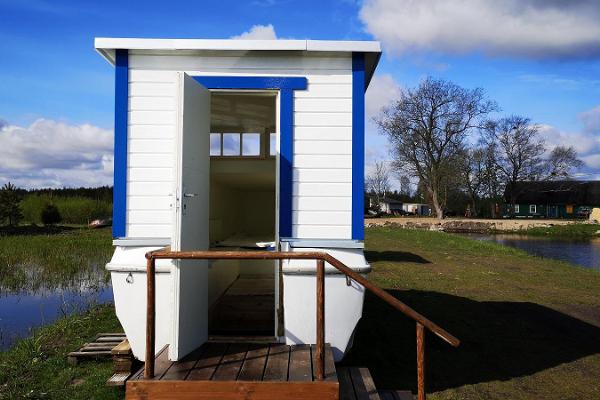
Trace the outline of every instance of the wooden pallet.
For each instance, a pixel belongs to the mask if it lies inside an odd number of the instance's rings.
[[[124,333],[101,333],[96,336],[93,342],[86,343],[78,350],[68,354],[68,362],[73,365],[77,365],[80,361],[89,360],[93,360],[105,358],[112,358],[111,350],[125,340],[126,338]]]

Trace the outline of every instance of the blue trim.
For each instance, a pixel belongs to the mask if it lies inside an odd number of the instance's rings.
[[[357,240],[364,240],[364,151],[365,109],[365,64],[364,53],[353,53],[352,62],[352,239]]]
[[[236,76],[195,76],[194,79],[209,89],[276,89],[305,90],[307,87],[307,79],[303,77],[258,77]]]
[[[115,115],[114,138],[114,166],[113,201],[113,223],[112,232],[114,238],[121,238],[126,236],[126,201],[127,179],[127,155],[128,107],[128,50],[122,49],[116,49],[115,72]]]
[[[292,213],[293,191],[293,122],[294,112],[293,91],[289,89],[282,89],[280,92],[280,127],[281,131],[280,138],[280,174],[279,233],[279,237],[292,237]]]
[[[304,77],[257,77],[235,76],[194,76],[193,78],[208,89],[267,89],[280,90],[280,167],[279,188],[280,192],[279,203],[279,237],[286,237],[292,236],[292,213],[293,191],[293,146],[294,114],[294,90],[306,90],[308,80]]]

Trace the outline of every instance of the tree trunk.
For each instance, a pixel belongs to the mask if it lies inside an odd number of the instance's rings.
[[[476,206],[476,200],[474,196],[471,199],[471,215],[474,219],[475,218],[479,215],[478,214]]]
[[[431,189],[430,192],[434,209],[436,214],[437,219],[442,219],[444,218],[444,214],[443,209],[440,204],[438,191]]]

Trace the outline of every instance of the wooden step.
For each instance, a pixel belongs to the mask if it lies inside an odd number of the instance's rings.
[[[379,393],[381,400],[414,400],[414,395],[409,391],[402,390],[398,391],[388,390],[380,390]]]
[[[380,400],[380,397],[377,391],[368,368],[352,367],[337,367],[337,373],[340,386],[340,400]]]
[[[131,373],[129,372],[125,372],[123,373],[116,373],[111,376],[107,381],[106,385],[109,386],[124,386],[126,381],[130,377]]]
[[[412,393],[409,391],[402,391],[386,390],[378,391],[375,386],[372,376],[367,368],[349,367],[338,367],[337,371],[340,388],[340,400],[414,400]]]

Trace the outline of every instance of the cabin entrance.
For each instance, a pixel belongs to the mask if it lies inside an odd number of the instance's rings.
[[[277,159],[278,91],[210,91],[187,74],[179,73],[178,135],[177,139],[175,200],[174,204],[175,222],[171,249],[177,251],[206,250],[220,251],[235,250],[239,251],[274,250],[278,237],[277,225],[278,167]],[[169,359],[178,360],[204,343],[212,336],[251,336],[253,341],[258,336],[274,337],[277,329],[276,309],[278,304],[279,270],[277,261],[217,260],[176,260],[172,271],[173,289],[173,332],[169,350]]]
[[[246,251],[275,249],[276,237],[276,191],[276,92],[211,92],[209,236],[210,249],[215,251],[240,250]],[[216,260],[208,262],[208,333],[212,336],[275,336],[276,295],[278,262],[271,260]]]

